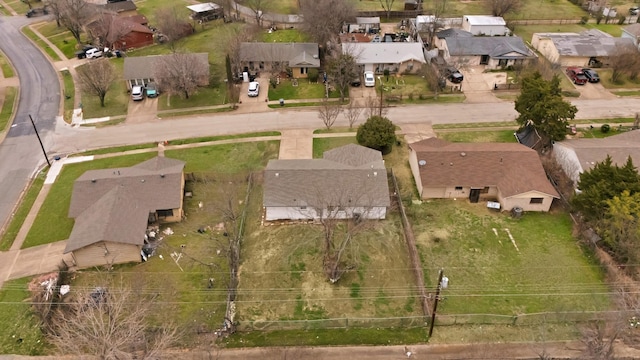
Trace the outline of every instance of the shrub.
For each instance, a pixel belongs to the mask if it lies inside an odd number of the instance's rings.
[[[602,133],[608,133],[610,130],[610,125],[608,124],[603,124],[600,129]]]
[[[276,78],[275,77],[271,77],[269,81],[270,81],[270,85],[275,89],[278,83]]]
[[[582,18],[581,16],[580,24],[583,24],[581,25],[587,24],[589,20],[589,16],[583,16]]]
[[[319,73],[318,69],[314,68],[312,68],[308,70],[308,77],[309,81],[313,83],[318,83]]]
[[[362,125],[357,129],[356,139],[360,145],[381,151],[385,154],[390,152],[394,143],[396,142],[395,130],[395,126],[388,118],[379,116],[372,116]]]

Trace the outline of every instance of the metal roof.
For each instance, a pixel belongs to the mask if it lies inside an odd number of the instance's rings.
[[[216,10],[221,9],[221,6],[217,4],[209,2],[210,3],[204,3],[186,6],[189,9],[197,13],[212,11]]]
[[[506,26],[505,20],[501,17],[490,16],[484,15],[465,15],[464,18],[470,25],[480,26],[484,25],[485,26],[489,25],[492,26]]]

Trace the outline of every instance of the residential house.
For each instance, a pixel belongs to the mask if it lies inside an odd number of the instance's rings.
[[[577,33],[534,33],[532,39],[532,46],[551,62],[565,66],[593,66],[599,63],[607,64],[609,57],[615,55],[618,49],[625,46],[633,45],[633,40],[629,38],[617,38],[596,29],[592,29]]]
[[[624,38],[628,38],[632,40],[635,46],[640,48],[640,23],[635,23],[622,28],[622,32],[621,37]]]
[[[548,211],[554,198],[559,198],[558,193],[548,181],[537,152],[523,145],[516,143],[452,143],[435,137],[410,144],[409,162],[421,199],[440,198],[468,198],[470,202],[489,201],[499,202],[502,209],[507,210],[519,207],[526,211]]]
[[[370,219],[384,219],[390,203],[387,175],[381,152],[353,144],[324,152],[323,159],[277,160],[270,160],[264,173],[264,192],[263,205],[265,209],[265,221],[281,220],[310,220],[322,218],[349,218],[358,217]]]
[[[109,3],[98,6],[100,7],[108,12],[116,13],[118,16],[125,17],[131,16],[138,15],[137,11],[137,7],[135,3],[131,0],[122,1]]]
[[[480,35],[483,36],[504,36],[510,34],[510,30],[506,26],[506,22],[502,17],[479,15],[464,15],[462,19],[462,29],[471,33],[476,36]]]
[[[423,51],[422,44],[415,42],[382,42],[378,43],[342,43],[342,52],[353,55],[356,59],[356,63],[360,66],[362,71],[373,71],[376,73],[382,73],[386,69],[393,73],[415,73],[421,68],[422,64],[426,63]]]
[[[289,68],[294,78],[307,78],[309,69],[320,67],[319,52],[318,44],[314,43],[268,43],[252,42],[252,43],[240,43],[239,58],[244,71],[272,71],[279,72],[284,71]]]
[[[115,50],[123,50],[143,47],[154,44],[153,31],[146,26],[147,21],[146,17],[139,15],[121,17],[112,13],[102,13],[95,17],[92,22],[86,25],[86,31],[91,38],[93,43]]]
[[[156,157],[130,167],[86,171],[74,183],[68,217],[75,218],[75,223],[63,253],[71,253],[75,265],[80,268],[141,261],[141,250],[144,244],[148,224],[158,222],[164,223],[181,221],[183,210],[184,179],[183,170],[185,162],[163,157]]]
[[[224,18],[224,12],[223,7],[217,4],[209,2],[210,3],[200,3],[192,5],[186,6],[191,11],[190,18],[195,21],[204,22]]]
[[[564,140],[560,142],[555,142],[553,146],[553,153],[558,163],[561,165],[567,175],[576,185],[582,172],[590,170],[596,163],[604,161],[608,155],[612,158],[612,162],[620,166],[624,165],[630,156],[637,167],[640,163],[640,130],[633,130],[616,135],[604,138],[581,138]]]
[[[469,66],[486,65],[486,69],[494,69],[503,68],[510,66],[523,64],[533,59],[537,59],[535,53],[525,45],[524,41],[518,36],[482,37],[474,36],[467,32],[468,36],[460,31],[452,31],[448,30],[438,32],[437,37],[439,40],[439,52],[448,63],[456,63],[465,64]]]
[[[124,78],[129,89],[133,86],[139,85],[144,86],[149,83],[154,81],[155,75],[155,62],[160,58],[165,57],[176,56],[173,54],[166,55],[156,55],[135,57],[129,56],[124,58]],[[190,54],[180,54],[180,56],[186,55],[193,61],[205,62],[208,63],[208,53],[192,53]],[[209,75],[208,73],[203,75],[208,79]]]

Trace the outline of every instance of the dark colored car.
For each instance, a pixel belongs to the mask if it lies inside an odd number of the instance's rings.
[[[351,87],[352,86],[355,87],[359,87],[361,85],[361,81],[359,77],[355,78],[350,82]]]
[[[574,84],[579,85],[583,85],[587,83],[588,79],[582,71],[582,69],[574,67],[568,67],[566,71],[567,76],[572,80]]]
[[[447,67],[444,72],[445,76],[450,82],[455,83],[461,83],[464,79],[463,75],[461,74],[457,68],[453,67]]]
[[[587,77],[589,82],[594,83],[596,83],[600,81],[599,75],[598,74],[595,70],[588,68],[583,68],[582,71],[586,77]]]
[[[41,7],[43,8],[33,8],[29,10],[26,14],[26,17],[30,18],[33,17],[43,15],[47,15],[48,13],[48,11],[46,7]]]

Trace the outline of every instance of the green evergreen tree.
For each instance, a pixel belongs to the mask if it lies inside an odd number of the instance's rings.
[[[560,80],[556,74],[550,81],[545,80],[538,71],[532,75],[523,79],[521,93],[515,101],[515,109],[519,114],[516,120],[523,127],[529,124],[533,125],[537,130],[547,135],[550,139],[558,141],[564,139],[569,121],[574,119],[577,111],[577,108],[568,102],[564,101],[562,97],[560,85]]]
[[[356,139],[360,145],[381,151],[386,154],[391,151],[393,145],[396,141],[395,130],[395,126],[388,118],[379,116],[372,116],[362,125],[357,129]]]

